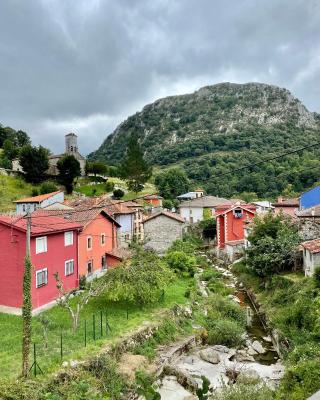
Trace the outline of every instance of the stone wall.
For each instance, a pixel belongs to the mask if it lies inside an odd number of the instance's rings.
[[[304,241],[316,239],[320,238],[320,220],[319,220],[312,218],[301,218],[299,221],[299,234],[302,240]]]
[[[182,238],[182,228],[184,224],[166,216],[161,215],[145,222],[144,225],[145,242],[146,242],[145,246],[147,249],[151,249],[160,254],[164,254],[168,248],[169,248],[173,241],[177,240]]]

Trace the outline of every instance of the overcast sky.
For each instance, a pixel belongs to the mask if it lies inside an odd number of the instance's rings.
[[[242,83],[252,81],[266,82],[288,88],[312,111],[320,111],[320,1],[314,0],[0,0],[0,123],[27,131],[35,144],[43,144],[55,152],[64,151],[64,135],[71,131],[78,133],[80,149],[84,155],[96,149],[107,135],[125,118],[160,97],[191,92],[205,85],[226,81]]]

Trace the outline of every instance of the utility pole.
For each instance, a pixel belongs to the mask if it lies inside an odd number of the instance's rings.
[[[29,360],[31,340],[31,324],[32,312],[31,289],[31,270],[30,249],[31,229],[32,223],[30,210],[28,210],[26,217],[26,223],[27,227],[26,236],[26,253],[24,265],[23,290],[23,301],[22,314],[23,326],[22,349],[22,376],[27,377],[29,373],[30,367]]]

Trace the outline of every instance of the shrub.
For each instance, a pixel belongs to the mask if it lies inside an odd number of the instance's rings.
[[[33,188],[31,194],[33,197],[36,196],[40,195],[39,194],[39,192],[37,188]]]
[[[241,384],[239,383],[231,386],[227,385],[221,390],[218,390],[213,396],[208,399],[223,400],[273,400],[275,397],[275,393],[269,388],[265,385],[259,385]]]
[[[166,257],[166,261],[170,268],[174,270],[176,272],[186,272],[192,276],[194,275],[194,273],[196,265],[196,260],[194,256],[190,256],[181,251],[174,251],[169,253]]]
[[[115,186],[113,182],[106,182],[105,187],[105,191],[108,193],[113,191],[114,187]]]
[[[173,242],[171,246],[168,250],[167,253],[175,252],[176,251],[183,252],[189,255],[193,255],[196,249],[196,245],[189,241],[177,240]]]
[[[244,332],[244,330],[240,325],[233,321],[226,319],[216,319],[215,316],[212,320],[209,316],[209,323],[207,324],[208,338],[208,343],[211,345],[220,344],[232,347],[236,347],[243,344],[243,340],[242,336]]]
[[[113,192],[113,197],[116,199],[121,199],[124,195],[125,194],[123,190],[119,189],[115,189]]]
[[[320,266],[317,266],[315,269],[313,277],[315,284],[316,287],[319,288],[320,288]]]
[[[52,182],[48,181],[41,183],[39,190],[41,195],[42,194],[45,194],[57,191],[58,189],[56,185]]]
[[[164,199],[166,200],[163,200],[163,207],[170,210],[172,209],[174,205],[173,204],[172,200],[168,199]]]
[[[320,389],[320,377],[319,360],[307,360],[287,369],[283,379],[282,380],[280,388],[280,398],[284,400],[285,399],[296,400],[303,400],[307,398],[313,394]]]

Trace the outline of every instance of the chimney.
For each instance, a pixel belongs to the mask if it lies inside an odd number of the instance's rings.
[[[283,203],[283,197],[281,196],[279,196],[277,202],[279,203]]]
[[[315,215],[315,209],[313,206],[311,209],[311,214],[313,218]]]

